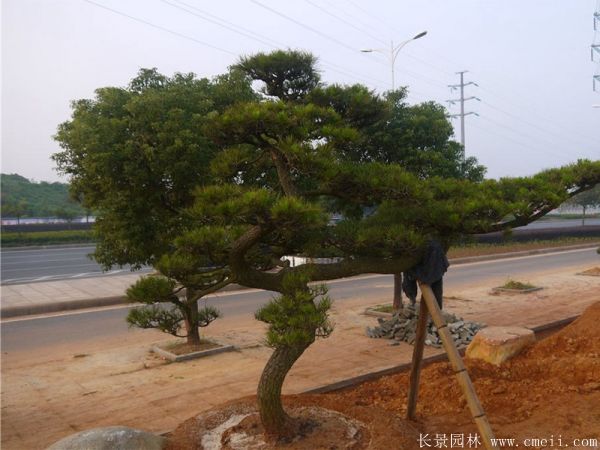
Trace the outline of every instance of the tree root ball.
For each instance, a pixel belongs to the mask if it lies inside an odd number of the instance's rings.
[[[336,405],[325,396],[310,395],[284,397],[284,404],[287,412],[298,424],[298,431],[294,437],[286,440],[273,441],[266,438],[256,407],[256,400],[251,397],[223,405],[184,422],[170,435],[166,450],[200,449],[205,450],[272,450],[279,449],[312,450],[318,449],[355,450],[373,448],[382,448],[377,446],[378,436],[385,436],[386,442],[407,443],[399,448],[413,448],[419,434],[413,423],[406,422],[375,406],[367,407],[360,405],[345,409],[344,413],[335,410]]]

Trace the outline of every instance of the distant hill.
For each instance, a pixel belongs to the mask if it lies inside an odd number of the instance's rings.
[[[14,217],[57,217],[68,219],[80,216],[85,216],[85,210],[77,203],[70,199],[68,191],[70,185],[63,183],[33,182],[24,177],[17,174],[0,174],[1,180],[1,213],[3,218]]]

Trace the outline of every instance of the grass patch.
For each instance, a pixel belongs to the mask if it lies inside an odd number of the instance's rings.
[[[30,246],[35,246],[71,243],[89,243],[95,241],[92,230],[64,230],[61,231],[27,232],[3,232],[1,235],[1,247]]]
[[[550,248],[555,248],[581,244],[596,244],[600,242],[600,238],[594,237],[569,237],[551,240],[538,240],[526,242],[519,242],[492,244],[471,243],[455,247],[451,247],[448,253],[448,258],[453,258],[488,255],[494,254]]]
[[[537,287],[531,284],[509,279],[504,285],[500,286],[500,287],[504,289],[519,290],[524,290],[533,289]]]
[[[369,309],[376,312],[387,313],[392,313],[394,312],[392,304],[386,304],[384,305],[379,305],[371,307]]]

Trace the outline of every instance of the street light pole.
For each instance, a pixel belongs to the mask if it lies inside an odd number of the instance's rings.
[[[390,63],[391,67],[391,80],[392,90],[396,89],[395,88],[395,61],[401,49],[407,44],[412,41],[420,38],[426,35],[428,31],[424,31],[411,38],[402,42],[395,47],[392,39],[389,52]],[[361,49],[361,52],[365,53],[378,52],[385,54],[388,52],[384,49]]]

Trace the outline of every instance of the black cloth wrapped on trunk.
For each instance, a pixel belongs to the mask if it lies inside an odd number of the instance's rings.
[[[417,294],[417,280],[430,286],[433,291],[440,308],[443,306],[443,277],[449,267],[449,263],[443,248],[441,244],[435,240],[430,240],[428,244],[422,260],[410,269],[404,273],[402,289],[413,304],[416,300]]]

